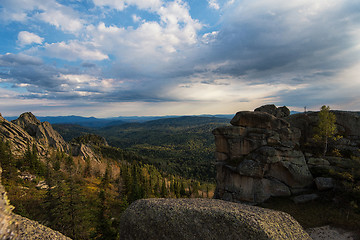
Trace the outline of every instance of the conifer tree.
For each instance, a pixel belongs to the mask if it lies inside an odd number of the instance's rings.
[[[11,178],[9,177],[13,174],[16,174],[15,170],[13,166],[13,159],[9,143],[2,140],[0,140],[0,166],[1,166],[3,170],[2,177],[5,178]]]
[[[184,183],[185,182],[181,181],[180,192],[180,197],[185,197],[186,196],[186,192],[185,188]]]
[[[165,178],[164,177],[163,182],[161,187],[161,191],[160,195],[162,198],[166,198],[168,196],[166,184]]]
[[[91,177],[91,164],[90,159],[91,158],[87,157],[85,159],[85,165],[83,173],[83,177],[88,178],[86,177]]]
[[[111,221],[108,215],[109,214],[109,210],[107,206],[107,196],[106,191],[105,189],[101,189],[99,193],[99,208],[97,218],[97,224],[94,239],[99,240],[110,240],[115,239],[116,235],[115,231],[114,230],[111,226]]]

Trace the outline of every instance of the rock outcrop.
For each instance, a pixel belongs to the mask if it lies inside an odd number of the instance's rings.
[[[287,214],[282,212],[252,206],[212,199],[143,199],[135,202],[124,212],[120,220],[120,235],[121,239],[155,239],[181,240],[194,239],[247,239],[254,239],[258,240],[273,239],[312,239],[302,228],[297,221]]]
[[[351,164],[353,158],[360,158],[359,148],[360,144],[360,117],[358,113],[342,111],[331,111],[335,114],[337,129],[342,138],[329,143],[329,156],[320,156],[323,152],[323,146],[313,140],[319,120],[317,112],[310,112],[291,115],[289,109],[282,107],[278,108],[274,105],[266,105],[258,108],[254,112],[248,111],[238,112],[231,121],[232,126],[216,128],[213,132],[215,136],[217,167],[217,186],[214,197],[225,200],[239,202],[261,203],[271,197],[298,195],[307,190],[306,194],[296,198],[296,202],[304,202],[319,191],[328,191],[336,187],[336,183],[332,177],[331,173],[346,173],[347,169],[346,161]]]
[[[10,146],[13,154],[16,156],[22,156],[29,146],[35,145],[40,155],[45,156],[48,152],[49,148],[51,148],[66,152],[69,152],[69,147],[60,134],[55,131],[52,127],[50,123],[46,122],[41,123],[32,113],[24,113],[17,119],[10,122],[5,119],[0,115],[0,139],[10,142]]]
[[[13,208],[10,204],[6,196],[6,192],[1,184],[1,167],[0,169],[0,239],[3,240],[15,240],[19,239],[24,240],[47,239],[62,240],[69,240],[71,239],[60,233],[38,223],[38,222],[30,220],[21,216],[12,213]]]
[[[98,161],[100,161],[101,157],[99,154],[95,153],[94,148],[94,147],[109,146],[105,138],[94,134],[87,134],[89,135],[84,135],[74,139],[70,142],[72,153],[75,156],[79,156],[83,158],[84,159],[86,158]]]
[[[51,147],[60,151],[68,152],[69,148],[67,144],[62,137],[58,132],[54,130],[49,122],[40,122],[31,112],[27,112],[20,115],[21,116],[17,119],[11,122],[19,126],[27,132],[31,136],[32,136],[39,145],[47,147]]]
[[[306,163],[304,154],[299,149],[299,140],[302,133],[296,128],[292,128],[287,121],[274,115],[286,116],[289,111],[283,110],[279,110],[274,106],[270,112],[267,108],[260,108],[256,111],[252,112],[248,111],[238,112],[231,121],[232,126],[222,127],[216,129],[212,132],[215,136],[217,167],[217,187],[215,191],[215,198],[231,201],[242,201],[258,203],[262,202],[273,196],[289,196],[294,192],[299,192],[313,184],[313,178]]]
[[[26,151],[28,143],[30,145],[31,145],[35,142],[32,136],[31,136],[23,129],[19,126],[13,123],[8,121],[1,116],[1,113],[0,116],[0,139],[4,141],[5,140],[10,142],[10,145],[12,153],[16,156],[22,156],[25,151]]]

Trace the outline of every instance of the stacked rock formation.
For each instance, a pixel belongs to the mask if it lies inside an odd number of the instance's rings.
[[[258,207],[229,202],[213,199],[143,199],[135,202],[130,205],[123,214],[120,220],[120,229],[119,233],[122,239],[144,239],[153,240],[161,239],[176,240],[199,239],[227,239],[254,239],[258,240],[277,239],[295,239],[293,240],[311,239],[298,222],[288,214],[281,212]]]
[[[302,191],[313,184],[313,178],[308,167],[303,153],[298,150],[301,133],[297,128],[291,128],[289,123],[282,118],[288,116],[291,112],[285,107],[277,108],[273,105],[268,105],[253,112],[247,111],[238,112],[231,121],[232,126],[221,127],[214,130],[216,148],[217,170],[217,186],[214,197],[229,201],[243,201],[257,203],[263,202],[272,196],[289,196],[294,193]]]

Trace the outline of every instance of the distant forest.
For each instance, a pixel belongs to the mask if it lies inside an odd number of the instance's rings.
[[[229,125],[229,119],[225,118],[211,117],[188,117],[167,118],[149,121],[141,123],[124,123],[117,125],[101,128],[89,128],[78,125],[70,124],[53,124],[54,129],[58,131],[63,136],[66,141],[89,133],[96,134],[105,138],[110,146],[126,150],[142,157],[144,163],[153,165],[161,170],[171,174],[182,176],[188,178],[193,178],[202,181],[211,182],[215,182],[215,159],[214,155],[215,149],[214,138],[211,132],[217,127],[222,126]]]

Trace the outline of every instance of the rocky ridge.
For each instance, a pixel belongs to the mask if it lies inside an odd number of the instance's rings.
[[[97,145],[102,144],[107,146],[106,140],[98,136],[87,139],[86,138],[81,142],[71,142],[70,144],[66,143],[62,136],[56,131],[53,128],[49,122],[40,122],[31,112],[27,112],[20,115],[18,119],[10,121],[8,121],[0,115],[0,139],[7,141],[10,143],[12,154],[18,157],[23,156],[28,147],[35,145],[38,152],[41,157],[47,156],[52,150],[61,151],[66,153],[70,153],[74,156],[79,156],[83,158],[88,158],[92,160],[100,161],[101,157],[93,151],[93,145]],[[97,142],[93,142],[95,138]]]

